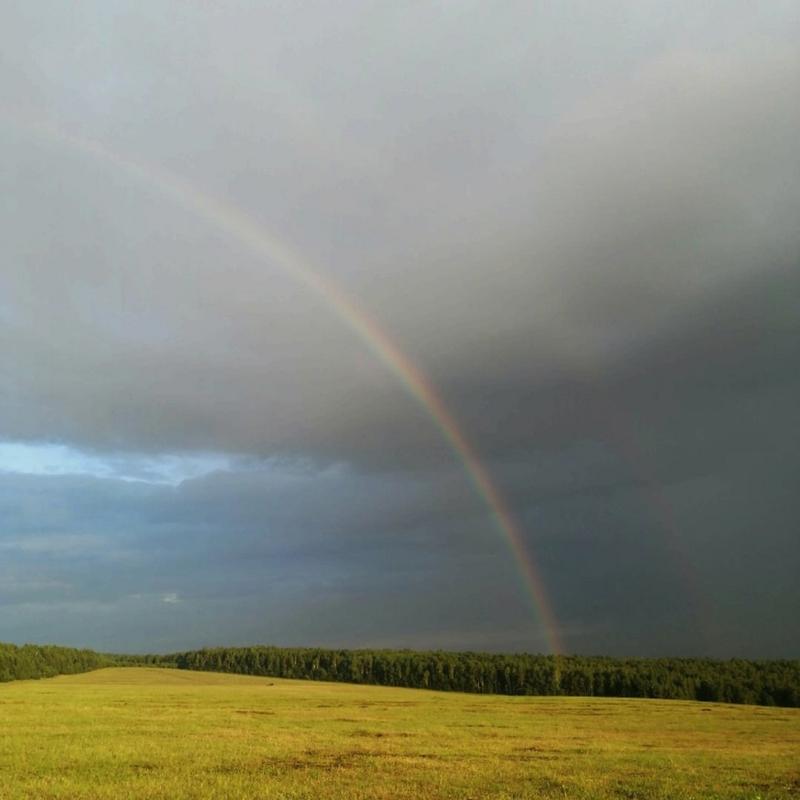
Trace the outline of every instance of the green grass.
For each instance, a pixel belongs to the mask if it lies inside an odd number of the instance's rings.
[[[531,698],[470,695],[145,668],[112,668],[81,675],[0,684],[0,798],[334,798],[723,798],[800,798],[800,710],[669,701],[584,698]]]

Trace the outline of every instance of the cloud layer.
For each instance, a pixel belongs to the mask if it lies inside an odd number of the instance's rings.
[[[84,3],[67,10],[10,9],[5,20],[0,137],[5,148],[0,289],[0,520],[0,601],[8,607],[0,638],[66,640],[118,649],[166,649],[225,640],[540,649],[547,645],[507,547],[435,422],[325,298],[306,290],[292,274],[163,190],[173,177],[252,221],[352,298],[412,360],[441,394],[506,496],[545,578],[569,649],[591,652],[798,655],[797,508],[790,482],[796,471],[800,180],[798,15],[790,4],[631,9],[624,5],[488,9],[481,4],[395,10],[305,5],[293,10],[213,9]],[[23,467],[19,448],[52,446],[69,469]],[[114,156],[91,156],[91,141]]]

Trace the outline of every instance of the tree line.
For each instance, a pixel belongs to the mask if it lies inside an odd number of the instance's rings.
[[[252,675],[510,695],[557,695],[677,699],[800,707],[800,660],[753,661],[688,658],[647,659],[460,652],[428,652],[380,650],[344,650],[254,646],[233,648],[211,648],[152,658],[152,662],[184,669],[237,673]]]
[[[691,658],[651,659],[460,652],[393,650],[347,650],[262,646],[209,648],[166,655],[119,655],[48,645],[18,645],[0,643],[0,682],[83,672],[103,667],[143,665],[277,677],[509,695],[556,695],[676,699],[800,707],[800,660],[722,660]]]
[[[114,658],[89,650],[46,645],[37,645],[27,644],[20,646],[12,644],[0,643],[0,682],[22,679],[30,679],[50,677],[60,674],[69,674],[78,673],[113,665]]]

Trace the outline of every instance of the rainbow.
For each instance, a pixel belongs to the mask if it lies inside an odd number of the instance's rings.
[[[550,650],[555,656],[563,653],[557,622],[540,573],[508,506],[474,448],[465,436],[443,399],[423,373],[384,332],[374,319],[337,285],[310,264],[277,236],[230,202],[212,196],[167,169],[124,156],[96,141],[73,135],[40,123],[21,123],[17,118],[7,121],[25,132],[67,147],[111,167],[164,196],[209,224],[255,255],[278,268],[322,301],[396,377],[415,401],[425,410],[460,461],[472,484],[491,514],[495,525],[509,546],[530,600],[541,624]]]

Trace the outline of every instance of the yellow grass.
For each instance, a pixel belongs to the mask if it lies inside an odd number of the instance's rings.
[[[261,678],[145,668],[116,668],[75,676],[0,684],[0,799],[25,798],[433,798],[800,798],[800,710],[665,701],[580,698],[511,698]]]

